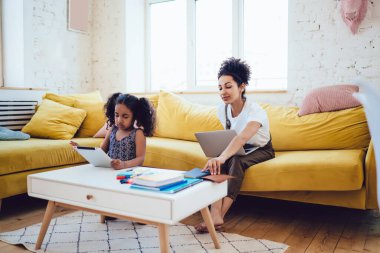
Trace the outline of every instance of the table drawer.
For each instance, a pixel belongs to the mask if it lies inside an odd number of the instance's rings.
[[[64,183],[48,181],[35,178],[30,178],[29,183],[29,195],[33,196],[82,207],[97,209],[122,214],[129,216],[154,220],[171,219],[172,215],[171,200],[161,199],[146,196],[141,196],[128,192],[125,193],[92,188]]]

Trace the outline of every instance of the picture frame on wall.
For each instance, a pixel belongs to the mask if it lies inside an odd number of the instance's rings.
[[[89,9],[89,1],[87,0],[68,0],[68,30],[76,32],[84,33],[88,33],[89,27],[88,21]]]

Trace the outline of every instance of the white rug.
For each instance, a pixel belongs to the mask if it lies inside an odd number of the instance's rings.
[[[148,225],[141,225],[125,220],[119,220],[109,221],[104,224],[99,223],[99,215],[78,211],[52,220],[43,242],[41,250],[37,251],[34,250],[35,245],[41,224],[34,225],[10,232],[0,233],[0,240],[12,244],[22,244],[29,250],[34,252],[75,253],[89,252],[93,253],[102,252],[137,252],[142,253],[155,252],[159,252],[159,243],[158,230],[156,227]],[[234,234],[226,233],[219,233],[217,234],[222,247],[219,251],[215,249],[209,234],[196,234],[193,227],[181,224],[169,227],[170,241],[170,248],[172,252],[226,252],[230,253],[241,252],[280,253],[284,252],[288,246],[283,244],[265,240],[259,240]]]

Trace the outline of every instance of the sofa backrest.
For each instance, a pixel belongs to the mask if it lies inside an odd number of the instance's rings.
[[[358,107],[349,109],[332,112],[316,113],[300,117],[297,113],[299,109],[298,107],[293,107],[275,106],[267,104],[260,105],[267,111],[270,123],[270,129],[274,148],[276,151],[295,150],[312,150],[335,149],[354,149],[367,148],[370,141],[370,136],[367,124],[365,113],[362,107]]]
[[[370,140],[370,136],[364,111],[362,107],[358,107],[334,112],[319,113],[302,116],[298,116],[298,107],[275,106],[268,104],[260,104],[266,110],[270,123],[270,130],[275,151],[342,149],[359,149],[368,147]],[[223,128],[217,117],[215,106],[206,106],[194,104],[176,95],[166,92],[161,91],[159,95],[146,96],[156,108],[158,125],[154,136],[169,138],[196,141],[194,132],[219,130]]]

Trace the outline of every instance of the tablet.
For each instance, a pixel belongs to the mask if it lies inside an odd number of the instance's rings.
[[[73,148],[84,158],[91,164],[96,167],[111,167],[111,160],[112,160],[101,148],[89,147],[77,146]]]

